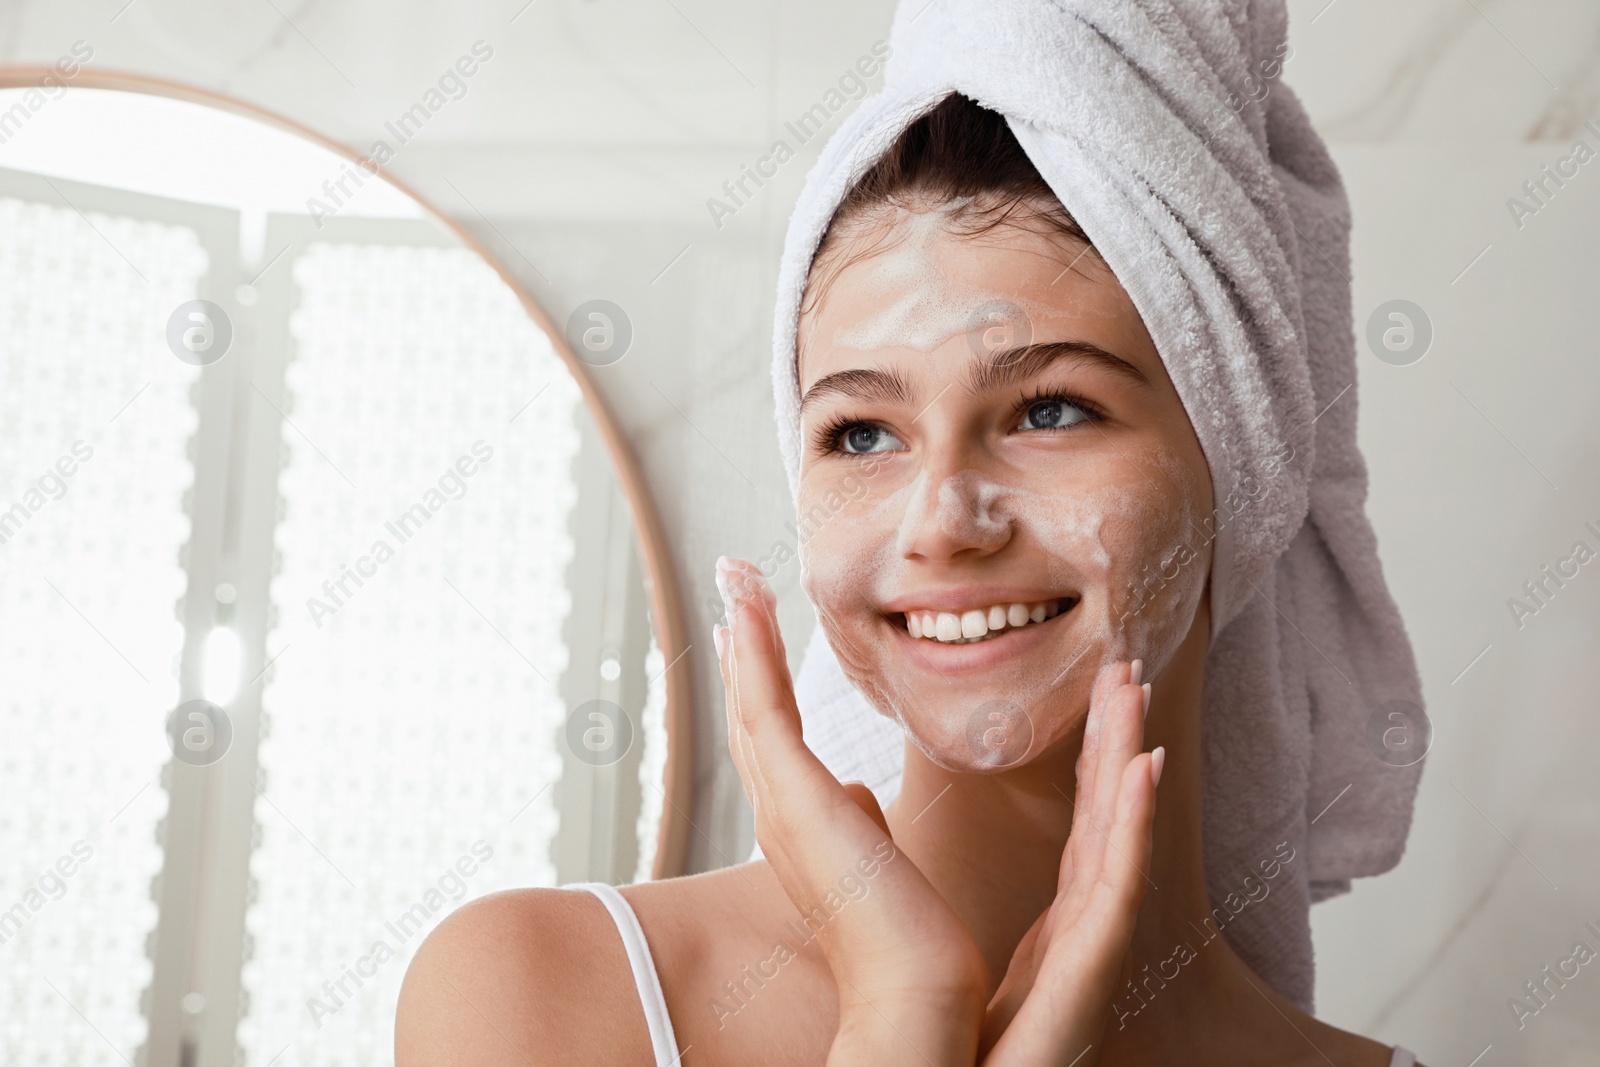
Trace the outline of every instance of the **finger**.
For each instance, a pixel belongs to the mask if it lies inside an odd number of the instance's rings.
[[[1083,803],[1095,797],[1096,759],[1100,746],[1106,709],[1117,689],[1121,686],[1137,680],[1143,661],[1135,660],[1131,662],[1115,662],[1104,667],[1097,675],[1091,688],[1089,710],[1086,718],[1080,753],[1075,770],[1074,815],[1081,809],[1087,814],[1093,810],[1093,805]]]
[[[854,815],[860,811],[848,793],[803,741],[801,724],[776,619],[776,599],[758,569],[745,561],[722,559],[718,560],[718,584],[726,600],[731,624],[726,653],[732,736],[737,736],[759,813],[758,834],[785,839],[793,856],[796,845],[805,845],[812,853],[799,864],[813,871],[838,865],[846,844],[835,836],[810,833],[806,824],[838,817],[842,810]]]
[[[1093,878],[1104,861],[1108,835],[1117,815],[1119,794],[1125,769],[1142,749],[1144,692],[1141,687],[1128,683],[1116,687],[1105,700],[1100,719],[1097,740],[1092,759],[1094,777],[1089,814],[1093,831],[1084,842],[1085,850],[1074,857],[1078,875]]]
[[[756,762],[751,769],[760,773],[762,758],[798,760],[801,773],[826,770],[804,744],[799,714],[785,658],[781,657],[781,637],[777,636],[775,597],[759,571],[744,561],[723,558],[718,560],[718,584],[726,603],[731,626],[725,656],[734,717],[750,742],[745,754]]]
[[[1112,839],[1104,873],[1098,878],[1091,898],[1077,922],[1051,932],[1037,966],[1029,993],[996,1045],[995,1062],[1033,1062],[1040,1054],[1089,1048],[1101,1042],[1110,1001],[1126,963],[1146,885],[1140,865],[1148,865],[1152,842],[1155,789],[1151,772],[1153,756],[1141,753],[1131,760],[1119,782]]]
[[[1130,924],[1150,884],[1147,873],[1153,848],[1153,824],[1157,790],[1155,769],[1164,759],[1164,748],[1158,748],[1154,753],[1136,755],[1125,768],[1120,785],[1117,811],[1108,844],[1108,853],[1101,873],[1100,884],[1115,906],[1127,913],[1124,917]]]
[[[1083,742],[1076,771],[1079,782],[1092,782],[1093,768],[1090,757],[1098,741],[1102,716],[1101,711],[1106,701],[1119,686],[1131,683],[1137,684],[1142,666],[1142,660],[1136,659],[1132,661],[1115,661],[1104,666],[1097,674],[1091,686],[1089,714],[1086,718]]]
[[[1116,725],[1128,693],[1135,692],[1131,685],[1138,662],[1113,664],[1101,672],[1092,691],[1090,712],[1086,724],[1071,829],[1058,880],[1058,894],[1065,894],[1074,901],[1069,908],[1069,918],[1076,912],[1101,863],[1107,829],[1111,821],[1103,795],[1108,785],[1114,791],[1121,767],[1107,773],[1106,768],[1117,761],[1105,758],[1109,745],[1113,753],[1117,752]]]
[[[1040,980],[1058,983],[1076,973],[1089,982],[1114,981],[1127,953],[1149,883],[1146,873],[1152,851],[1155,790],[1152,773],[1155,756],[1141,753],[1131,760],[1119,782],[1116,814],[1110,833],[1104,865],[1091,888],[1090,897],[1068,936],[1050,939],[1038,967]]]
[[[736,650],[734,631],[739,601],[745,593],[764,601],[749,574],[741,569],[733,581],[738,588],[731,588],[724,560],[718,559],[717,584],[723,595],[728,625],[714,626],[714,636],[725,693],[725,705],[729,748],[743,788],[752,808],[763,854],[780,867],[785,865],[784,839],[763,831],[767,813],[773,809],[771,789],[756,762],[747,723],[759,704],[776,705],[780,715],[786,704],[793,705],[785,659],[780,682],[775,692],[761,692],[751,678],[751,667],[756,657],[746,654],[742,659]],[[755,623],[760,625],[767,617],[764,611]]]
[[[737,665],[731,654],[732,635],[729,627],[719,624],[713,627],[714,640],[718,653],[719,669],[725,692],[725,713],[730,753],[752,807],[759,810],[759,801],[756,784],[752,778],[752,767],[747,755],[747,739],[743,730],[738,712],[740,687],[737,675]]]
[[[729,745],[736,766],[758,822],[767,805],[767,789],[757,778],[749,747],[749,738],[743,727],[740,712],[740,687],[737,665],[732,656],[725,653],[722,660]],[[725,642],[731,646],[731,634],[727,634]]]

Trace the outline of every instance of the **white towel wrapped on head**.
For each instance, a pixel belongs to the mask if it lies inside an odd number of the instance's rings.
[[[909,124],[954,90],[1003,115],[1023,149],[1126,289],[1155,343],[1204,449],[1217,502],[1250,500],[1216,525],[1211,583],[1213,630],[1203,702],[1205,867],[1213,904],[1219,907],[1287,843],[1296,851],[1263,897],[1222,928],[1231,945],[1266,981],[1309,1012],[1315,983],[1308,906],[1398,862],[1407,836],[1421,764],[1383,758],[1369,725],[1386,705],[1421,710],[1420,687],[1408,639],[1385,583],[1365,511],[1366,469],[1357,446],[1347,202],[1338,172],[1296,98],[1281,82],[1288,26],[1282,0],[1055,0],[908,0],[894,18],[884,86],[841,125],[810,172],[789,225],[780,269],[773,366],[780,444],[794,491],[801,452],[795,353],[798,308],[817,243],[848,189]],[[886,804],[899,789],[904,735],[850,686],[819,629],[796,681],[807,740],[840,779],[863,779]]]

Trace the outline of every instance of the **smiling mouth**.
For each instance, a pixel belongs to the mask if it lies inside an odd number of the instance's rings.
[[[1079,601],[1073,597],[1062,597],[1042,601],[1005,603],[959,613],[917,610],[887,615],[888,620],[909,634],[912,638],[944,644],[971,644],[990,640],[1010,632],[1047,621],[1071,609]]]

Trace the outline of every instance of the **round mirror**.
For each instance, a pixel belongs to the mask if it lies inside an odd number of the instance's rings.
[[[494,890],[592,880],[623,882],[680,874],[686,837],[687,677],[674,667],[686,644],[654,507],[592,380],[627,356],[632,326],[597,294],[552,322],[474,238],[386,178],[381,151],[358,158],[289,123],[198,91],[122,77],[0,70],[0,677],[0,816],[8,861],[0,875],[0,1060],[209,1065],[387,1063],[398,987],[415,946],[455,906]]]

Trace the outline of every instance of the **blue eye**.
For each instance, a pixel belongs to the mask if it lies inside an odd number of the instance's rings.
[[[1063,429],[1089,420],[1094,417],[1088,406],[1064,396],[1049,396],[1031,402],[1025,409],[1021,429]]]
[[[899,444],[898,440],[881,427],[860,423],[842,429],[838,436],[842,451],[853,454],[862,454],[894,450],[890,446]]]

